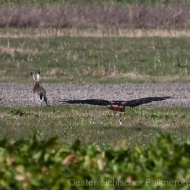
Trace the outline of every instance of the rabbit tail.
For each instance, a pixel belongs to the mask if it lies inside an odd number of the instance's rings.
[[[42,92],[40,92],[39,97],[39,99],[42,105],[43,100],[46,104],[47,106],[47,99],[46,95]]]

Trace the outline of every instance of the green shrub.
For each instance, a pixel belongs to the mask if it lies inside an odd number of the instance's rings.
[[[94,143],[84,147],[80,146],[80,142],[77,141],[69,147],[61,146],[58,138],[52,138],[46,141],[38,141],[35,135],[31,140],[22,140],[11,143],[5,139],[0,141],[0,185],[1,189],[81,189],[127,189],[125,188],[133,189],[157,189],[162,187],[169,189],[179,189],[179,185],[181,187],[188,188],[189,183],[188,182],[190,174],[190,143],[180,144],[174,144],[172,140],[171,136],[159,135],[156,142],[146,149],[139,146],[137,146],[133,149],[129,149],[123,145],[118,148],[113,149],[99,150]]]

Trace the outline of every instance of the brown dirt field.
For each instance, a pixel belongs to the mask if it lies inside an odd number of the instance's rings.
[[[121,100],[128,101],[141,98],[156,97],[166,97],[170,96],[170,98],[162,101],[157,101],[145,104],[143,106],[169,107],[176,106],[181,106],[188,107],[190,104],[190,83],[142,83],[138,84],[126,83],[124,84],[41,84],[46,89],[48,102],[50,106],[54,106],[62,104],[58,101],[65,100],[76,100],[97,99],[110,100],[108,101],[117,100]],[[33,83],[27,84],[5,83],[0,83],[0,106],[35,106],[36,104],[34,103],[32,91],[33,87]]]

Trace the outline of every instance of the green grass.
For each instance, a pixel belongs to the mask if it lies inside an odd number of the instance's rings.
[[[78,105],[69,106],[63,105],[65,106],[39,108],[35,107],[22,108],[16,107],[9,108],[7,107],[0,107],[0,115],[1,119],[0,132],[0,139],[7,138],[13,142],[20,139],[28,139],[32,134],[36,133],[38,140],[46,140],[54,136],[59,136],[61,140],[61,143],[68,145],[74,143],[77,139],[81,140],[81,145],[86,145],[92,142],[96,142],[99,147],[103,149],[110,147],[114,147],[119,144],[123,143],[130,147],[134,147],[134,145],[141,145],[142,147],[146,147],[153,143],[157,134],[161,132],[166,134],[170,134],[175,142],[180,143],[189,140],[190,116],[189,108],[149,108],[145,107],[133,108],[127,108],[125,114],[117,114],[114,116],[112,112],[105,107]],[[122,126],[119,125],[119,119],[122,119]]]
[[[41,70],[43,82],[56,82],[93,83],[95,82],[104,83],[143,82],[185,82],[189,81],[189,66],[190,54],[189,49],[190,37],[178,37],[174,38],[168,37],[119,37],[101,37],[97,36],[91,37],[80,37],[80,33],[77,37],[70,37],[69,31],[60,30],[56,32],[63,32],[65,35],[51,35],[51,30],[47,30],[11,29],[1,29],[0,33],[2,37],[0,43],[0,82],[31,82],[30,71],[35,72]]]

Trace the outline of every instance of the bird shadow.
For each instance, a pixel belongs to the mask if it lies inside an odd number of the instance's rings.
[[[128,107],[135,107],[140,105],[149,103],[155,101],[161,101],[166,100],[172,98],[169,96],[165,96],[161,97],[148,97],[136,99],[127,101],[119,100],[115,100],[111,101],[100,99],[91,99],[75,100],[60,100],[59,102],[62,104],[83,104],[94,105],[105,106],[114,105],[112,104],[120,105]]]

